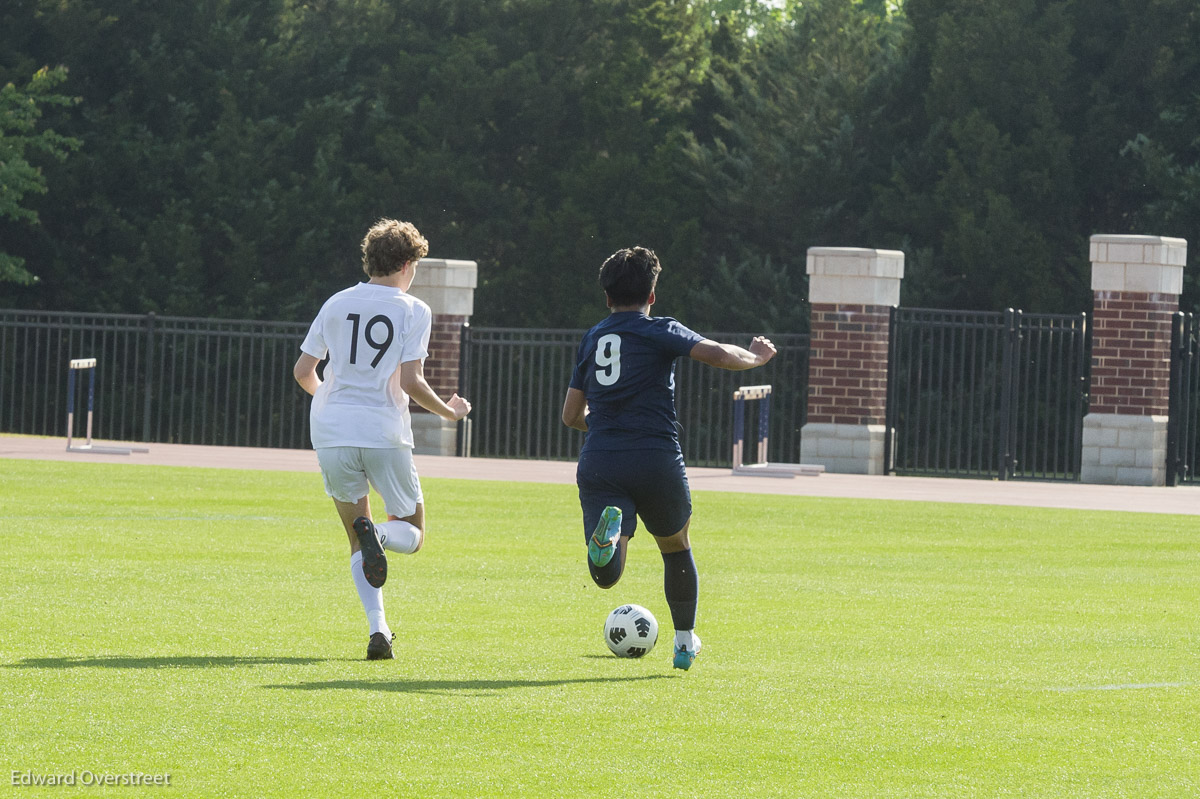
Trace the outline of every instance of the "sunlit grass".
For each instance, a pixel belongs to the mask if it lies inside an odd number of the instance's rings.
[[[691,672],[672,671],[660,557],[644,531],[634,540],[624,581],[605,593],[588,579],[574,487],[425,479],[429,541],[415,558],[393,557],[385,597],[398,644],[396,661],[365,663],[366,625],[350,580],[346,541],[318,475],[5,460],[0,486],[0,691],[6,700],[0,754],[13,774],[171,774],[170,796],[731,796],[735,797],[1192,796],[1200,789],[1199,568],[1194,517],[698,493],[692,534],[702,582],[699,625],[706,649]],[[600,628],[609,609],[627,601],[648,606],[664,628],[658,649],[642,660],[617,660],[605,649]]]

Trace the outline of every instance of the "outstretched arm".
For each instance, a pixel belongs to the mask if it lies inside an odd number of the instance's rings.
[[[722,344],[708,339],[698,342],[688,354],[693,359],[712,366],[733,371],[747,370],[765,364],[775,356],[777,350],[770,340],[765,337],[760,336],[753,339],[748,349],[728,344]]]
[[[450,421],[460,420],[471,411],[471,403],[454,393],[448,402],[443,402],[424,378],[422,360],[414,360],[401,363],[401,388],[421,407]]]
[[[587,410],[586,394],[582,391],[574,388],[569,388],[564,403],[562,414],[562,421],[566,426],[586,432],[588,429],[586,420]]]

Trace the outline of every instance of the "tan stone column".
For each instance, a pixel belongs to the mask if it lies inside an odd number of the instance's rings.
[[[1165,485],[1171,353],[1171,317],[1178,309],[1188,242],[1177,238],[1130,235],[1092,235],[1090,243],[1093,299],[1092,362],[1089,413],[1084,418],[1081,479],[1088,484]]]
[[[447,399],[458,390],[461,329],[473,314],[473,296],[477,281],[477,263],[473,261],[424,258],[419,262],[410,293],[427,303],[434,314],[428,356],[424,365],[424,373],[431,386],[443,399]],[[411,408],[416,454],[456,455],[457,423],[444,420],[412,403]]]
[[[904,253],[893,250],[817,247],[808,249],[807,266],[811,320],[807,421],[801,432],[801,462],[823,466],[831,473],[884,474],[884,450],[890,308],[898,304],[904,269]]]

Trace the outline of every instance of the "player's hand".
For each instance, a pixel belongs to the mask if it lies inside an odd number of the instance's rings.
[[[454,421],[460,420],[466,416],[470,411],[472,406],[470,402],[455,393],[446,403],[455,414]]]
[[[753,339],[749,348],[750,352],[759,358],[759,365],[765,364],[773,358],[777,353],[777,349],[769,339],[762,336],[758,336]]]

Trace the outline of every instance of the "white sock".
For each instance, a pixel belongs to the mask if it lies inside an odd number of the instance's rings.
[[[408,522],[399,520],[374,524],[384,549],[403,554],[411,554],[416,551],[421,535],[420,529]]]
[[[676,648],[682,647],[693,652],[697,651],[696,640],[693,630],[676,630],[674,644]]]
[[[363,572],[361,564],[362,560],[362,552],[355,552],[351,557],[351,570],[353,581],[366,614],[371,634],[381,632],[390,639],[391,631],[386,622],[383,604],[382,590],[369,585]]]

